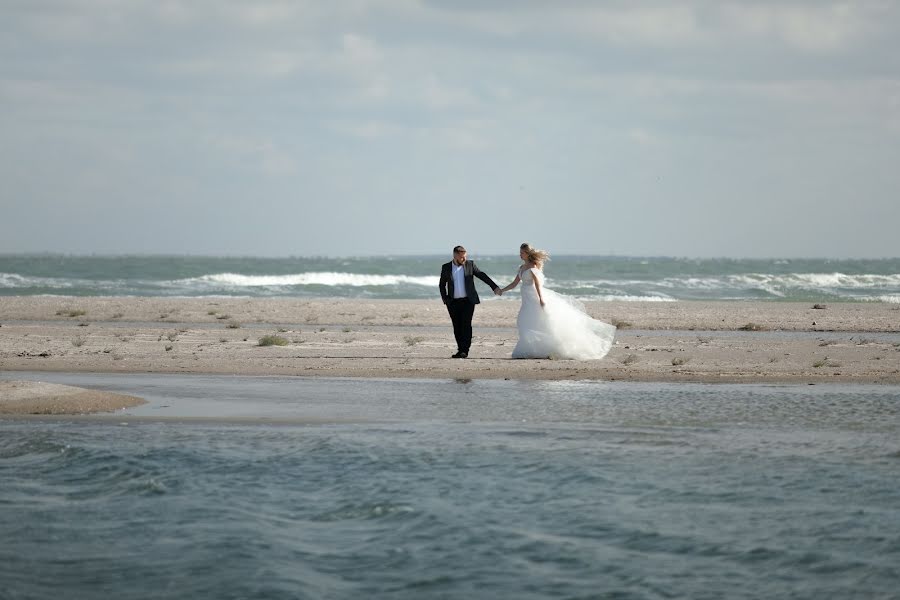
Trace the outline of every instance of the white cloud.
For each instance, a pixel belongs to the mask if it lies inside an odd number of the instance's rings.
[[[778,42],[798,51],[809,52],[840,51],[863,39],[870,33],[892,34],[884,22],[896,17],[888,2],[836,2],[828,0],[805,1],[801,0],[785,1],[706,2],[701,0],[686,0],[681,2],[545,3],[489,4],[469,11],[441,6],[439,13],[460,27],[505,38],[545,37],[549,35],[586,37],[596,43],[635,48],[683,48]]]
[[[638,45],[661,46],[692,44],[703,41],[708,35],[699,22],[698,11],[690,6],[673,4],[650,6],[630,4],[611,8],[602,7],[564,13],[565,17],[561,21],[565,27],[580,32],[599,37],[603,40],[620,45]]]
[[[378,64],[381,60],[382,54],[378,47],[377,43],[373,40],[357,34],[350,33],[346,33],[341,36],[341,42],[343,54],[343,58],[350,64],[355,67],[366,67],[374,64]]]
[[[812,4],[769,4],[731,3],[722,6],[721,11],[726,29],[747,35],[763,38],[773,38],[800,50],[813,52],[841,50],[860,37],[868,28],[867,22],[877,17],[873,14],[867,14],[856,5],[848,3],[822,3]]]
[[[425,105],[431,108],[439,110],[454,109],[470,109],[477,106],[478,102],[475,96],[471,91],[460,86],[454,86],[442,81],[435,74],[430,74],[416,86],[421,91],[421,95]]]
[[[253,27],[267,27],[275,25],[282,25],[287,22],[294,20],[306,6],[304,2],[281,0],[256,0],[252,2],[227,2],[223,3],[224,10],[235,17],[239,23],[249,25]]]
[[[376,41],[368,37],[352,33],[345,33],[340,36],[340,51],[336,53],[322,53],[318,59],[318,71],[342,77],[352,83],[357,95],[348,99],[356,103],[381,102],[388,98],[392,91],[391,80],[383,63],[383,52]]]
[[[776,178],[748,178],[739,191],[745,199],[762,192],[774,206],[810,190],[790,178],[794,172],[816,180],[817,202],[831,210],[845,200],[837,191],[849,187],[839,168],[851,153],[860,198],[896,196],[897,137],[900,133],[900,41],[892,31],[900,6],[888,1],[773,0],[583,1],[450,2],[418,0],[262,1],[200,0],[77,0],[0,2],[0,154],[8,159],[0,172],[12,195],[42,189],[48,205],[72,178],[54,180],[50,173],[75,173],[83,165],[117,164],[109,186],[101,185],[105,171],[94,171],[72,194],[72,202],[110,203],[126,189],[140,205],[156,181],[160,190],[185,190],[215,199],[247,189],[289,190],[301,184],[329,199],[328,209],[371,196],[374,202],[417,193],[432,180],[453,181],[447,196],[499,185],[492,174],[528,178],[533,194],[556,194],[574,206],[581,198],[595,198],[598,187],[620,199],[624,219],[649,167],[680,181],[699,207],[705,193],[728,197],[734,173],[775,173]],[[658,197],[647,187],[643,207]],[[706,214],[685,214],[686,219],[714,219]],[[685,202],[672,187],[670,202]],[[27,167],[41,158],[41,171]],[[719,187],[706,185],[719,176]]]

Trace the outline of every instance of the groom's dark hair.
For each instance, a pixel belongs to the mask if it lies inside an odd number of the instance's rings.
[[[453,253],[458,253],[467,252],[467,251],[463,246],[459,245],[458,245],[453,248]]]

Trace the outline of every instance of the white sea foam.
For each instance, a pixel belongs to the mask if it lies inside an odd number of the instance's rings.
[[[5,288],[27,287],[26,278],[16,274],[10,273],[0,273],[0,287]]]
[[[705,278],[689,277],[687,278],[667,278],[657,282],[644,282],[657,285],[661,287],[668,288],[708,289],[720,289],[726,287],[734,287],[727,284],[727,280],[720,278]]]
[[[419,277],[400,275],[379,275],[333,272],[308,272],[303,273],[284,275],[246,275],[231,273],[214,274],[174,282],[180,285],[189,285],[196,282],[200,284],[230,287],[280,287],[310,285],[361,287],[368,286],[393,286],[405,284],[437,287],[439,280],[437,276],[425,276]]]
[[[280,275],[272,274],[247,275],[213,268],[206,271],[208,275],[179,279],[156,279],[136,278],[117,271],[108,272],[109,279],[89,279],[77,271],[68,276],[65,268],[50,272],[40,271],[41,276],[16,273],[9,267],[0,272],[0,295],[19,294],[34,291],[64,294],[133,295],[230,295],[265,296],[277,295],[418,298],[429,297],[437,293],[438,275],[374,274],[365,272],[379,265],[342,266],[336,262],[329,265],[333,270],[345,267],[346,271],[297,272]],[[589,301],[670,302],[680,299],[719,299],[726,300],[751,298],[838,299],[852,301],[872,301],[900,304],[900,274],[849,274],[841,272],[775,274],[762,272],[733,274],[712,272],[696,274],[688,270],[678,275],[669,272],[666,278],[655,278],[652,272],[645,274],[629,273],[630,277],[619,279],[609,272],[599,271],[595,280],[590,271],[576,271],[577,276],[547,279],[548,288]],[[422,274],[421,265],[417,263],[409,269],[400,264],[395,264],[395,274],[406,270]]]
[[[603,302],[612,301],[635,302],[677,302],[678,298],[656,295],[640,295],[621,293],[588,295],[575,293],[570,288],[558,288],[554,290],[561,295],[583,302]],[[502,297],[488,296],[482,298],[487,301],[520,301],[520,291],[517,289],[511,292],[507,292]],[[548,288],[552,288],[548,284]]]
[[[40,287],[63,288],[70,288],[75,286],[78,282],[75,280],[60,278],[30,277],[12,273],[0,273],[0,288],[19,288]]]
[[[643,296],[606,294],[608,295],[592,296],[585,296],[579,297],[580,300],[585,301],[615,301],[638,302],[677,302],[677,299],[668,297],[658,296]]]
[[[746,274],[715,277],[666,278],[655,283],[659,286],[670,288],[709,289],[735,288],[780,289],[868,289],[900,286],[900,274],[882,275],[868,274],[850,275],[842,273],[793,273],[776,275],[761,273]]]
[[[780,275],[758,274],[752,274],[728,277],[735,283],[747,285],[766,285],[789,288],[823,289],[848,288],[871,288],[896,286],[900,285],[900,275],[878,275],[870,274],[850,275],[837,272],[835,273],[795,273]]]

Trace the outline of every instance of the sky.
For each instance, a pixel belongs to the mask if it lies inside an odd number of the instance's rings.
[[[717,257],[898,257],[900,248],[900,1],[704,1],[278,0],[232,2],[220,0],[3,0],[0,11],[0,252],[294,256],[443,254],[459,242],[478,254],[514,254],[523,240],[558,254]]]

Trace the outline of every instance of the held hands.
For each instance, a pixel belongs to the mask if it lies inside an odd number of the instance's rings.
[[[500,296],[502,296],[503,292],[503,291],[500,287],[494,289],[494,291],[495,295]]]

